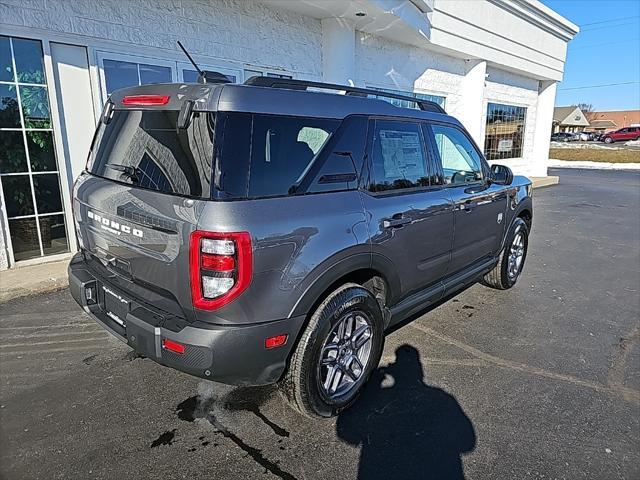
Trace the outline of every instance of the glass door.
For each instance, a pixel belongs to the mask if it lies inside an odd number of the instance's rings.
[[[68,235],[65,223],[58,168],[55,150],[47,82],[44,70],[42,45],[41,41],[0,35],[0,166],[1,192],[3,203],[11,263],[18,261],[62,253],[69,251]]]

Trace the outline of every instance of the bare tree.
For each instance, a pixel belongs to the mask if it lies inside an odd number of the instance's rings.
[[[589,103],[580,103],[576,106],[586,115],[593,112],[593,105]]]

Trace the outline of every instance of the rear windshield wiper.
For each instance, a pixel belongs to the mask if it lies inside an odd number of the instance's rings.
[[[129,178],[133,183],[138,183],[140,170],[138,167],[113,163],[106,163],[105,166],[114,170],[121,172],[125,176]]]

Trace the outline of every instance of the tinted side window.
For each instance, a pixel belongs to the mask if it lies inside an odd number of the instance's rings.
[[[441,161],[446,184],[461,184],[475,182],[483,179],[480,156],[472,144],[464,134],[457,128],[438,125],[431,125],[435,142]]]
[[[357,188],[357,175],[361,170],[365,147],[367,121],[365,117],[354,116],[346,119],[336,135],[340,135],[326,155],[326,159],[307,190],[312,193],[325,192],[352,189]]]
[[[267,115],[254,115],[253,122],[253,131],[251,145],[251,169],[249,179],[249,197],[261,197],[285,195],[291,194],[302,179],[331,135],[337,128],[340,122],[336,120],[299,117],[290,117]]]
[[[397,121],[377,120],[375,122],[373,138],[370,155],[371,166],[369,190],[373,192],[417,187],[429,185],[426,156],[423,145],[420,125],[415,123]]]

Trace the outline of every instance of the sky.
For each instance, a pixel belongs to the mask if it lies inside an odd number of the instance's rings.
[[[579,103],[592,104],[595,110],[605,111],[614,110],[640,109],[640,0],[540,0],[546,5],[580,27],[580,33],[569,43],[563,81],[558,86],[556,101],[557,106],[575,105]],[[596,86],[596,85],[621,84],[625,85]]]

